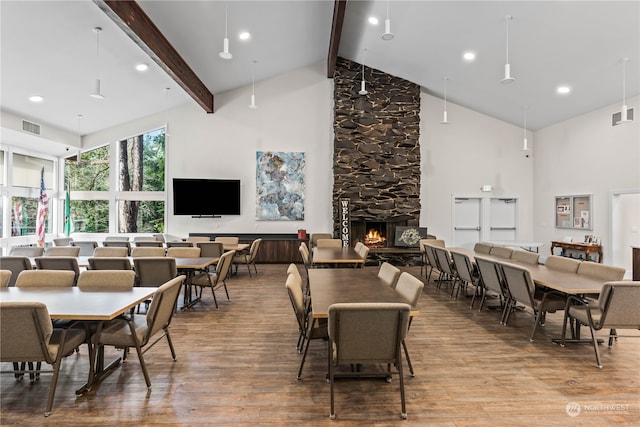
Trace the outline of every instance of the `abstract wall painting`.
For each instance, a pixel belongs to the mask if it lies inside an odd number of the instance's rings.
[[[256,219],[268,221],[297,221],[304,220],[305,174],[305,152],[267,152],[257,151],[256,156]]]

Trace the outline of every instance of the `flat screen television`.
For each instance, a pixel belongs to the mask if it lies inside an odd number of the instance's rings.
[[[228,179],[204,179],[182,178],[173,178],[173,197],[174,215],[208,216],[231,215],[240,215],[240,180]]]

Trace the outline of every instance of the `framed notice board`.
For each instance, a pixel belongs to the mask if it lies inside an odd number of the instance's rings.
[[[591,195],[571,195],[569,196],[556,196],[555,201],[555,227],[560,228],[592,230],[592,206]]]

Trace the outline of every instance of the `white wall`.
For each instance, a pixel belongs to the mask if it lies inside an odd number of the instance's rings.
[[[84,138],[84,149],[159,127],[168,122],[168,135],[166,148],[168,192],[166,234],[185,236],[192,232],[249,233],[296,233],[301,227],[310,231],[332,230],[332,172],[333,135],[332,130],[333,80],[326,77],[323,63],[283,74],[266,81],[256,82],[255,90],[257,109],[249,109],[251,88],[247,87],[225,93],[215,95],[215,114],[207,114],[193,102],[161,114],[113,128]],[[302,151],[306,153],[306,192],[304,221],[255,221],[255,183],[256,151]],[[189,216],[174,216],[171,183],[173,177],[241,179],[241,216],[226,216],[216,219],[194,219]]]
[[[535,132],[534,188],[535,186],[534,231],[535,238],[550,246],[550,240],[560,240],[565,236],[571,236],[574,241],[584,241],[584,234],[594,234],[601,237],[605,263],[612,263],[610,227],[610,192],[626,190],[640,191],[640,142],[638,96],[627,100],[628,107],[635,109],[635,121],[614,127],[611,126],[611,114],[620,111],[620,104],[614,104]],[[592,231],[555,228],[555,196],[574,194],[592,194]]]
[[[453,241],[452,208],[452,195],[487,198],[482,202],[487,206],[489,197],[518,197],[518,240],[533,240],[533,155],[537,151],[523,151],[523,129],[449,102],[447,107],[449,124],[441,125],[443,106],[442,100],[422,91],[421,118],[421,136],[420,140],[422,161],[421,198],[422,204],[420,225],[428,227],[429,233],[445,240],[448,245]],[[480,191],[481,185],[490,185],[494,188],[489,194]],[[536,145],[530,131],[527,138],[531,147]],[[488,230],[485,222],[483,229]]]

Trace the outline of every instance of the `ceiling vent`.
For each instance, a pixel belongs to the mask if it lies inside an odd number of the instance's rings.
[[[616,126],[621,124],[621,112],[617,112],[617,113],[612,114],[612,126]],[[634,108],[629,108],[627,111],[627,117],[629,121],[633,121],[634,119]]]
[[[41,131],[41,126],[38,124],[33,123],[26,120],[22,120],[22,130],[26,132],[28,132],[35,135],[40,135]]]

